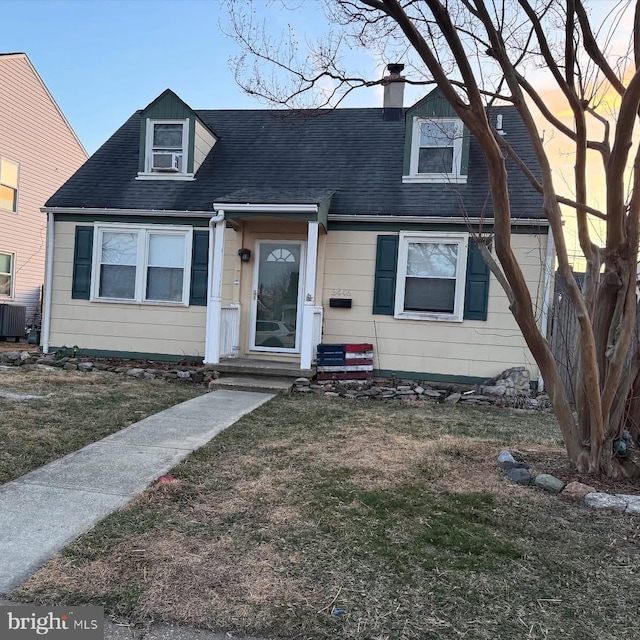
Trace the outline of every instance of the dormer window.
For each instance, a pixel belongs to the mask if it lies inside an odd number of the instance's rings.
[[[147,136],[148,144],[147,155],[148,173],[163,173],[167,174],[186,173],[188,146],[188,120],[174,121],[166,121],[148,120],[149,127]]]
[[[140,177],[163,179],[180,178],[191,178],[192,174],[188,173],[187,169],[189,162],[189,120],[163,120],[147,119],[144,173],[139,174]]]
[[[426,118],[414,117],[413,121],[411,141],[410,173],[402,178],[404,182],[441,182],[466,183],[466,175],[462,175],[463,137],[463,124],[458,118]]]

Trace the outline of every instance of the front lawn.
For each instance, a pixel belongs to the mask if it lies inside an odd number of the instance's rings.
[[[25,473],[104,437],[150,415],[203,393],[205,389],[200,385],[160,380],[142,380],[105,372],[82,373],[71,371],[37,369],[28,371],[23,367],[0,368],[0,393],[0,423],[0,484],[14,479]],[[41,399],[20,400],[3,397],[9,394],[45,396]]]
[[[14,595],[46,603],[103,603],[109,611],[141,622],[153,619],[276,638],[345,639],[582,639],[617,640],[640,637],[640,622],[636,614],[640,589],[638,520],[628,516],[599,513],[533,489],[510,484],[497,472],[496,455],[505,446],[519,449],[530,460],[551,464],[562,456],[557,427],[551,414],[407,402],[353,401],[294,395],[278,398],[258,409],[194,454],[172,472],[176,481],[156,484],[121,511],[110,516],[39,571]]]

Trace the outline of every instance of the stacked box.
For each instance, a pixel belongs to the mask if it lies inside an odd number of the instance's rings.
[[[369,379],[373,377],[373,345],[368,343],[361,344],[318,344],[317,369],[317,377],[318,381],[329,380],[358,380]]]

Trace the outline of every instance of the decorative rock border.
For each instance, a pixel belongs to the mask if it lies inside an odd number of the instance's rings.
[[[299,393],[313,393],[330,397],[364,400],[383,400],[396,399],[418,401],[430,400],[441,403],[507,407],[523,409],[551,411],[551,406],[547,395],[541,394],[536,397],[531,397],[531,392],[516,388],[497,385],[484,386],[482,385],[472,388],[456,385],[444,385],[436,387],[415,380],[399,379],[379,379],[367,380],[314,382],[308,378],[297,378],[291,391]],[[499,389],[498,393],[493,394],[492,389]],[[509,388],[509,393],[504,391]]]
[[[458,385],[443,385],[436,387],[415,380],[403,379],[384,379],[314,382],[308,378],[297,378],[291,388],[291,392],[320,394],[328,397],[340,397],[350,399],[382,400],[395,399],[411,401],[431,400],[439,403],[505,407],[521,409],[552,411],[548,396],[539,393],[535,398],[529,390],[529,378],[524,366],[505,370],[499,377],[486,381],[490,384],[473,387]],[[41,355],[38,351],[0,351],[0,366],[54,367],[68,370],[84,372],[100,371],[127,375],[135,378],[177,380],[206,385],[221,376],[214,365],[182,364],[174,366],[168,363],[154,367],[143,367],[141,362],[132,362],[126,367],[120,360],[118,365],[111,365],[108,360],[82,358],[73,355],[60,357],[56,354]],[[70,348],[57,353],[71,353]]]
[[[88,360],[76,357],[63,357],[59,358],[52,354],[43,356],[37,352],[19,351],[0,352],[0,366],[28,366],[32,368],[57,368],[68,371],[77,371],[85,373],[96,372],[103,372],[126,375],[134,378],[175,380],[207,385],[213,380],[219,377],[219,373],[215,370],[215,366],[209,365],[178,366],[165,368],[145,368],[138,366],[121,366],[123,365],[113,366],[104,362]]]
[[[596,491],[594,487],[575,481],[567,484],[554,476],[549,474],[539,474],[532,476],[530,472],[530,465],[516,461],[511,452],[504,450],[498,456],[498,464],[505,474],[511,481],[521,485],[532,485],[552,493],[560,495],[573,501],[583,501],[589,508],[608,510],[621,513],[640,515],[640,495],[616,494],[610,494]]]

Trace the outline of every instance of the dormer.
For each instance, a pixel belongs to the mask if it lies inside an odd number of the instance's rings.
[[[195,112],[174,93],[167,89],[144,109],[140,114],[141,119],[138,180],[194,180],[198,169],[217,140],[216,136],[198,117]]]
[[[403,183],[445,183],[462,184],[467,183],[470,134],[440,90],[436,88],[421,100],[407,110],[405,116],[406,125],[403,170]]]

